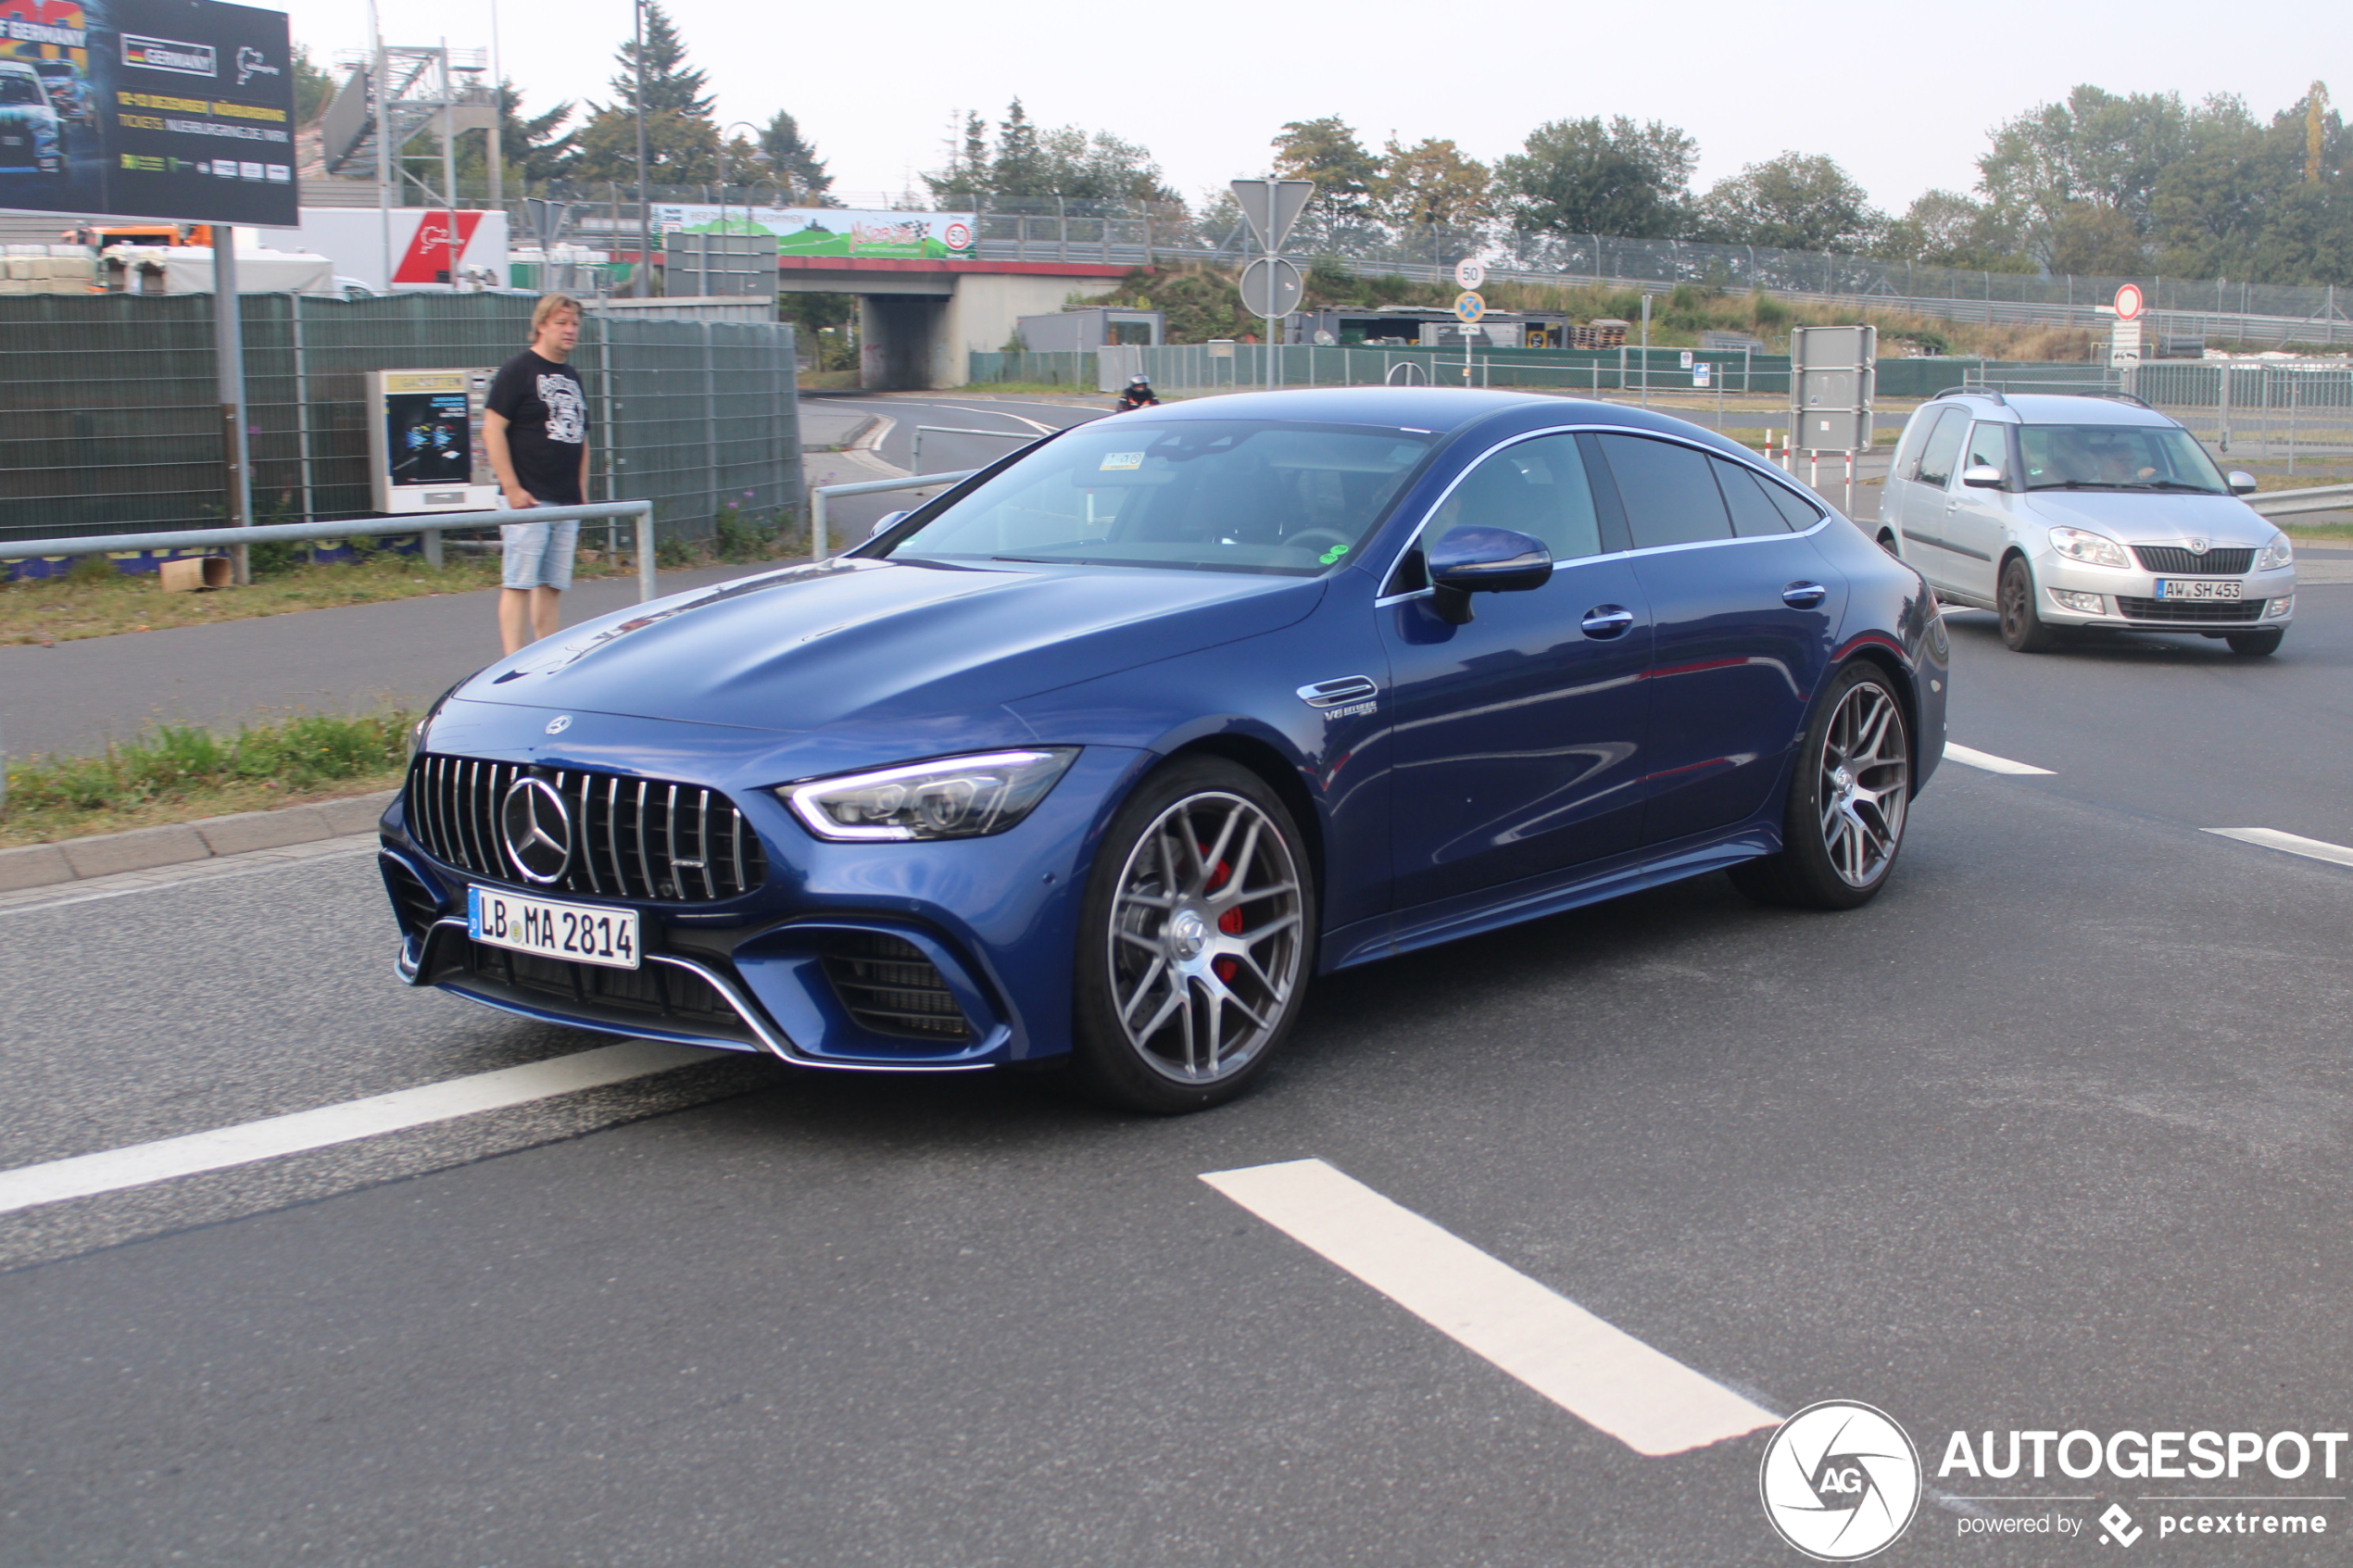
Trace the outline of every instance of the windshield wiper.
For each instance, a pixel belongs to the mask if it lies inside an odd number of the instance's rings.
[[[2066,481],[2043,483],[2029,483],[2025,488],[2029,491],[2059,490],[2113,490],[2133,487],[2120,483],[2099,482]]]

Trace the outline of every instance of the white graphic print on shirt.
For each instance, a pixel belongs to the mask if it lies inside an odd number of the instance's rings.
[[[577,445],[585,441],[585,403],[578,383],[569,376],[542,374],[537,379],[537,395],[547,409],[546,434],[548,441]]]

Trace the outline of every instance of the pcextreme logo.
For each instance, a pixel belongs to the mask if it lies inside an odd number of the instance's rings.
[[[1851,1401],[1826,1400],[1803,1409],[1781,1424],[1768,1445],[1760,1470],[1760,1495],[1768,1522],[1790,1546],[1817,1561],[1841,1562],[1870,1557],[1902,1536],[1916,1513],[1922,1493],[1921,1465],[1916,1449],[1899,1424],[1877,1408]]]

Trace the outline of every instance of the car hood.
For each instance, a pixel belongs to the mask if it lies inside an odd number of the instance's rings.
[[[667,719],[773,731],[808,731],[852,721],[899,723],[975,712],[1064,685],[1281,628],[1304,616],[1323,596],[1325,580],[1198,571],[1085,567],[975,568],[837,558],[634,607],[577,627],[489,667],[452,695],[467,700]]]
[[[2124,544],[2178,544],[2201,536],[2215,545],[2260,547],[2280,531],[2236,496],[2179,494],[2129,494],[2090,491],[2045,491],[2027,495],[2028,509],[2048,525],[2077,527],[2101,533]]]

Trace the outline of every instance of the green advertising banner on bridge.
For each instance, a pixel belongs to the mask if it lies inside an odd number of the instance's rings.
[[[837,208],[779,207],[657,203],[651,208],[656,232],[717,232],[775,235],[780,256],[910,259],[973,259],[975,256],[976,215],[972,213],[886,211]]]

